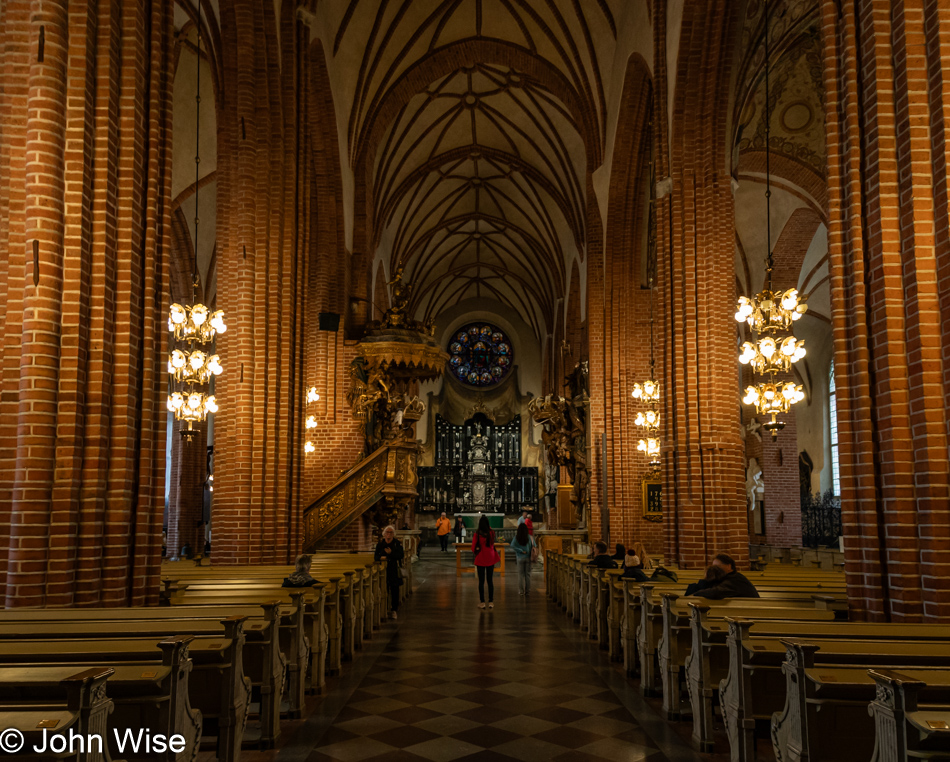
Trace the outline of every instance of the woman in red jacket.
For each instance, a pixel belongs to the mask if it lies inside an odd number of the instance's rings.
[[[481,609],[485,608],[484,586],[487,577],[488,591],[488,608],[493,610],[493,572],[494,564],[500,560],[495,547],[495,533],[491,530],[487,516],[482,515],[477,529],[473,536],[472,548],[478,579],[480,602],[477,606]]]

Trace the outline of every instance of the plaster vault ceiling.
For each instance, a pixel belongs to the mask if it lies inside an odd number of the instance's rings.
[[[603,84],[614,61],[617,16],[623,9],[622,0],[343,0],[321,5],[334,98],[357,183],[363,182],[368,246],[390,274],[401,264],[413,289],[413,308],[418,318],[436,318],[453,305],[470,298],[491,300],[517,312],[539,337],[552,331],[574,257],[584,258],[588,175],[602,161],[607,107]]]

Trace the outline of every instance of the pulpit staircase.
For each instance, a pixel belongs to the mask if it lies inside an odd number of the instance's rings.
[[[383,445],[366,458],[358,462],[304,511],[303,544],[304,552],[312,552],[368,509],[383,499],[397,500],[401,498],[410,499],[417,496],[417,464],[419,445],[413,442],[399,441]]]

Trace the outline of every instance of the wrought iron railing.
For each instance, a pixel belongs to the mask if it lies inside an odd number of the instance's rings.
[[[804,547],[836,546],[842,533],[840,497],[835,496],[831,489],[823,493],[804,496],[802,500],[802,542]]]

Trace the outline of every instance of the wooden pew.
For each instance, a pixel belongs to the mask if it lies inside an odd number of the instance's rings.
[[[694,598],[684,598],[677,601],[681,606],[684,601],[689,608],[688,637],[690,645],[684,668],[693,724],[693,740],[699,748],[705,751],[711,751],[714,744],[712,728],[715,702],[715,693],[720,683],[728,675],[729,655],[727,644],[728,624],[720,614],[714,617],[708,616],[709,607],[717,602]],[[761,613],[759,627],[765,626],[765,620],[775,620],[774,616],[766,613],[766,606],[781,605],[781,599],[731,599],[735,608],[724,611],[728,617],[754,619]],[[819,611],[830,605],[837,606],[837,602],[827,596],[812,596],[814,607]],[[759,609],[739,614],[743,601],[762,604]],[[807,608],[808,603],[802,601],[794,605]],[[780,628],[786,625],[776,623]],[[822,620],[810,619],[817,622]]]
[[[195,629],[196,620],[208,620],[215,631],[220,631],[221,623],[229,617],[241,617],[243,621],[242,672],[260,692],[261,746],[271,747],[280,735],[280,708],[284,687],[285,661],[280,648],[278,627],[281,615],[281,603],[275,600],[265,601],[250,599],[205,606],[178,607],[173,614],[168,608],[145,607],[26,610],[0,611],[0,623],[29,622],[34,627],[44,623],[67,619],[70,627],[82,623],[106,623],[124,633],[133,632],[140,635],[199,634]],[[0,627],[0,638],[4,637],[5,628]],[[70,637],[71,629],[67,629],[64,637]]]
[[[663,596],[669,594],[681,594],[686,591],[684,585],[649,582],[640,584],[640,595],[638,601],[640,617],[640,627],[638,633],[638,646],[641,675],[641,692],[648,696],[660,695],[657,685],[659,644],[663,636]],[[758,601],[771,599],[796,600],[814,603],[814,596],[819,594],[818,590],[798,585],[797,583],[776,583],[768,585],[763,584],[758,591],[761,597],[757,599],[731,599],[735,600]],[[825,606],[845,605],[842,592],[840,602],[837,595],[826,596],[823,600]]]
[[[748,621],[729,620],[728,644],[730,657],[728,676],[720,683],[720,702],[729,741],[732,762],[751,762],[755,759],[756,723],[771,723],[773,713],[783,710],[788,687],[781,671],[786,655],[786,648],[779,637],[748,637]],[[874,638],[861,639],[862,628],[882,626],[853,623],[825,624],[831,628],[829,637],[822,633],[823,640],[813,639],[809,633],[821,627],[822,623],[809,623],[796,634],[809,637],[809,642],[822,650],[820,662],[839,665],[856,664],[872,665],[885,660],[888,665],[920,664],[919,657],[924,654],[930,666],[950,666],[950,643],[945,639],[945,626],[935,640],[917,639],[904,642]],[[903,637],[902,631],[929,625],[901,625],[891,634]],[[783,623],[785,630],[795,623]]]
[[[868,760],[874,755],[875,719],[869,715],[868,705],[876,696],[876,683],[865,666],[842,667],[836,664],[824,663],[816,666],[816,657],[826,659],[813,644],[802,641],[782,641],[786,648],[786,660],[782,668],[786,678],[786,704],[784,710],[773,714],[771,724],[772,741],[778,762],[807,757],[811,762],[823,760]],[[922,665],[920,669],[900,668],[903,680],[918,681],[917,685],[924,688],[920,696],[929,703],[950,704],[950,669],[939,669]],[[887,663],[888,654],[873,654],[869,660]],[[921,662],[927,662],[927,656],[921,656]]]
[[[223,639],[196,639],[190,635],[179,635],[156,642],[152,639],[117,640],[104,643],[100,640],[34,641],[0,641],[0,667],[93,664],[112,667],[137,666],[145,679],[140,685],[113,679],[109,684],[108,694],[115,704],[110,723],[119,728],[148,728],[169,738],[173,735],[181,735],[185,741],[185,748],[177,754],[170,750],[156,758],[179,762],[193,761],[197,756],[202,727],[201,711],[190,707],[189,682],[193,667],[191,653],[209,650],[221,653]],[[161,672],[155,669],[157,665],[164,668]]]
[[[206,735],[217,728],[217,757],[224,762],[235,762],[239,759],[251,695],[251,682],[243,673],[243,658],[246,616],[231,616],[221,620],[207,619],[142,621],[118,619],[110,622],[85,619],[54,621],[0,621],[0,644],[29,640],[42,642],[55,656],[60,642],[95,639],[106,656],[114,645],[121,650],[126,639],[165,638],[175,635],[211,636],[221,643],[217,648],[212,642],[205,650],[192,653],[194,679],[188,681],[190,705],[199,711],[205,721],[203,729]],[[62,616],[89,612],[78,610],[32,610],[37,614],[58,613]],[[17,610],[25,614],[29,610]],[[202,661],[196,661],[200,653]]]
[[[943,695],[944,685],[940,685],[942,705],[920,706],[919,699],[933,690],[935,674],[931,671],[918,673],[897,672],[877,668],[868,672],[876,685],[876,699],[870,703],[869,711],[875,720],[875,762],[902,762],[909,759],[947,759],[950,755],[950,704]]]
[[[69,736],[70,731],[86,739],[92,735],[103,739],[103,744],[85,744],[81,753],[77,753],[72,757],[78,762],[110,762],[105,742],[108,732],[108,719],[113,703],[106,695],[106,682],[114,673],[114,669],[104,667],[78,668],[74,665],[66,665],[44,670],[24,667],[0,667],[0,723],[8,730],[16,730],[22,735],[28,758],[40,762],[62,759],[63,754],[51,753],[45,754],[33,752],[33,746],[43,746],[45,737],[52,731]]]
[[[662,634],[657,649],[659,668],[662,683],[663,709],[668,719],[677,720],[681,718],[681,678],[688,673],[692,652],[690,617],[691,611],[700,611],[705,619],[725,619],[729,617],[746,617],[760,619],[806,622],[833,621],[836,613],[827,608],[826,597],[816,596],[817,600],[758,599],[740,598],[717,600],[697,598],[683,598],[670,592],[662,597]],[[693,684],[686,680],[691,697],[693,691],[704,691],[707,685]]]

